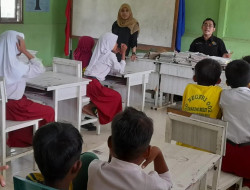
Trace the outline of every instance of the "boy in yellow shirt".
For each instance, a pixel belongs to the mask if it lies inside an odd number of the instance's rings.
[[[219,105],[220,95],[222,90],[221,87],[215,85],[221,82],[220,76],[222,71],[220,64],[216,61],[211,59],[203,59],[196,64],[195,69],[195,73],[192,79],[198,84],[188,84],[185,89],[183,96],[182,106],[182,110],[192,113],[212,118],[221,118],[221,111]]]

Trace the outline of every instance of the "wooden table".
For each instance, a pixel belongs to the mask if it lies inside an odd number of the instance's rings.
[[[92,80],[77,77],[65,74],[53,72],[45,72],[35,78],[29,79],[27,81],[27,86],[35,89],[39,89],[43,91],[51,91],[53,95],[49,96],[42,96],[36,93],[38,92],[30,93],[24,93],[27,97],[32,99],[44,102],[48,105],[54,107],[55,111],[55,121],[66,121],[71,123],[77,127],[80,131],[81,122],[82,104],[82,97],[86,95],[86,85]]]
[[[179,146],[174,144],[164,143],[161,147],[164,157],[169,168],[173,183],[172,190],[179,190],[194,189],[199,188],[203,190],[207,188],[205,183],[201,183],[207,180],[207,175],[208,171],[213,170],[213,167],[220,161],[221,157],[220,155],[205,152],[189,148]],[[100,160],[108,161],[109,150],[106,143],[90,151],[96,154]],[[145,172],[153,171],[153,162],[148,167],[144,168]]]

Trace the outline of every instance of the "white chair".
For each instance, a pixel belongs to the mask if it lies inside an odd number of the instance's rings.
[[[53,72],[58,72],[71,75],[76,76],[80,78],[82,77],[82,62],[80,61],[73,60],[55,57],[53,59]],[[82,114],[82,120],[81,125],[92,123],[96,123],[96,128],[97,126],[96,132],[99,136],[100,132],[100,126],[99,122],[98,117],[92,116],[86,114]],[[82,98],[82,106],[88,104],[90,101],[89,97],[85,96],[83,97]]]
[[[172,140],[180,142],[194,146],[222,156],[225,154],[226,140],[226,133],[227,123],[221,120],[213,119],[177,110],[175,113],[170,113],[174,111],[170,109],[168,113],[168,117],[166,129],[166,134],[165,138],[166,142],[170,142]],[[242,188],[242,177],[236,176],[232,174],[226,173],[221,171],[221,161],[214,172],[216,172],[213,179],[213,184],[209,179],[207,183],[209,188],[216,190],[225,190],[235,184],[239,184],[239,190]]]
[[[32,148],[28,149],[26,149],[26,151],[13,155],[7,156],[6,149],[7,145],[6,144],[6,135],[10,132],[20,129],[28,127],[33,126],[33,132],[35,132],[38,128],[38,123],[41,119],[32,120],[24,121],[14,121],[6,120],[6,104],[7,100],[5,86],[4,81],[2,77],[0,77],[0,110],[1,108],[0,115],[0,119],[1,127],[0,125],[1,137],[1,144],[0,153],[1,157],[0,161],[2,165],[6,165],[6,163],[12,160],[19,158],[28,154],[33,154],[33,150]],[[4,177],[6,177],[6,173],[4,170],[3,173]],[[33,167],[35,171],[35,162],[33,162]]]

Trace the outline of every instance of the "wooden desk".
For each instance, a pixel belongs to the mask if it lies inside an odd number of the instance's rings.
[[[142,97],[141,99],[142,105],[142,112],[144,109],[145,101],[145,97],[146,85],[149,81],[149,77],[150,73],[154,71],[153,69],[149,68],[142,68],[138,67],[137,62],[133,62],[127,61],[125,69],[124,74],[120,75],[113,75],[111,76],[118,77],[119,82],[115,81],[113,77],[110,81],[107,76],[107,79],[101,83],[104,85],[106,85],[112,88],[117,91],[121,94],[123,99],[125,102],[125,107],[130,106],[131,95],[132,93],[130,92],[136,92],[134,93]],[[131,89],[131,87],[136,86],[141,84],[142,88],[142,89],[135,88]],[[125,93],[125,98],[124,95],[124,87],[126,84]],[[121,82],[121,78],[125,82],[123,83]]]
[[[80,131],[82,107],[82,97],[86,95],[86,85],[92,80],[80,78],[73,76],[65,74],[53,72],[45,72],[37,77],[27,80],[27,86],[30,87],[46,91],[52,91],[53,93],[52,97],[44,96],[36,96],[36,93],[30,94],[26,94],[28,98],[34,99],[39,101],[46,102],[47,105],[54,107],[55,111],[55,121],[66,121],[71,123],[77,127]],[[71,100],[75,100],[72,102]]]
[[[206,188],[206,183],[202,183],[207,179],[207,175],[208,171],[212,170],[215,165],[219,163],[221,156],[216,154],[209,153],[193,149],[179,146],[174,144],[164,143],[161,148],[165,159],[170,171],[173,183],[173,190],[178,190],[195,189],[199,188],[205,190]],[[90,151],[96,154],[100,160],[108,161],[109,151],[107,144],[106,143]],[[153,162],[148,167],[144,168],[145,172],[153,171]]]

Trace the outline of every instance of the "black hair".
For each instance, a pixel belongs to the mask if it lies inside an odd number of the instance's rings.
[[[34,154],[35,160],[46,182],[52,183],[63,179],[67,174],[69,170],[78,159],[79,161],[82,148],[83,140],[78,130],[71,124],[67,123],[54,122],[46,125],[38,129],[35,134],[33,140],[33,144]]]
[[[146,114],[131,107],[128,107],[122,112],[116,115],[113,120],[111,125],[112,133],[111,139],[112,141],[112,148],[117,158],[121,160],[128,161],[132,161],[140,156],[144,152],[145,152],[149,145],[153,132],[153,122],[151,118],[149,118]]]
[[[227,84],[232,88],[243,87],[247,87],[249,82],[250,82],[250,64],[247,62],[243,60],[235,60],[231,62],[226,66],[225,73],[227,81]]]
[[[217,83],[220,78],[220,77],[222,70],[221,65],[215,60],[206,58],[198,62],[195,66],[195,73],[196,79],[198,84],[201,85],[207,86],[214,85]]]
[[[249,63],[250,63],[250,55],[248,56],[246,56],[242,57],[243,60]]]
[[[203,21],[202,25],[203,24],[207,21],[212,21],[213,23],[214,29],[216,26],[215,21],[211,18],[207,18]]]

